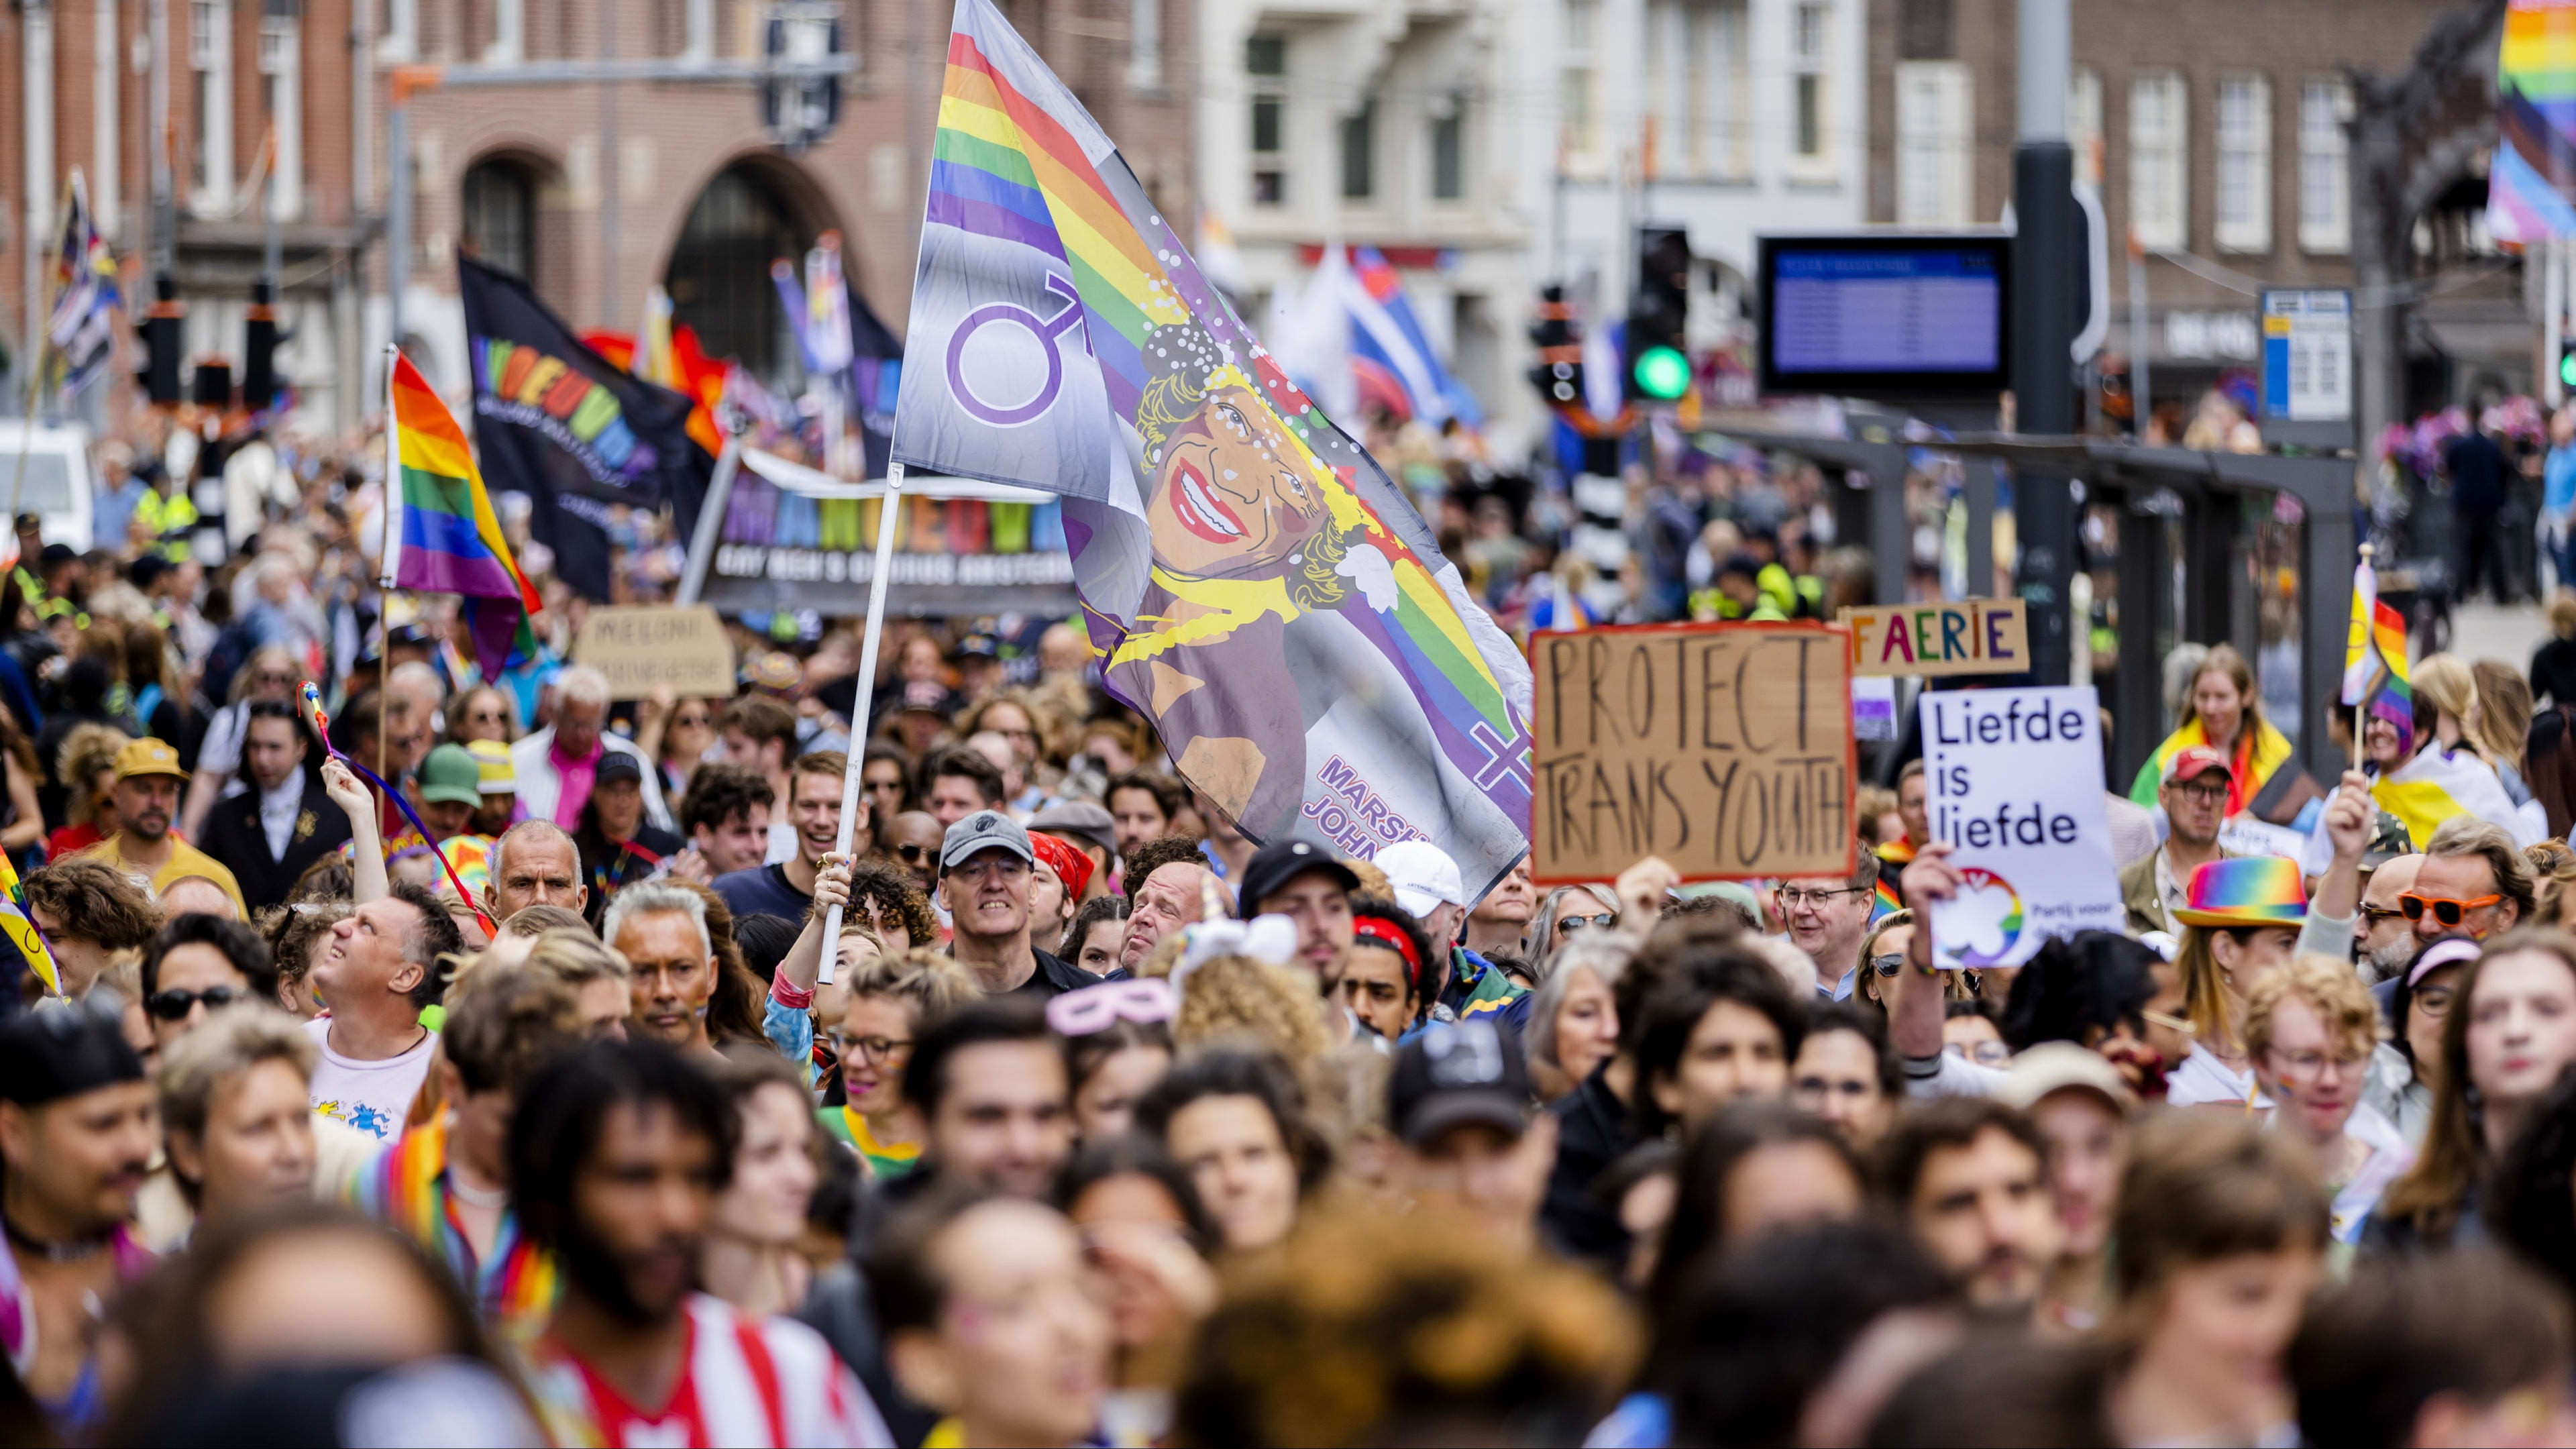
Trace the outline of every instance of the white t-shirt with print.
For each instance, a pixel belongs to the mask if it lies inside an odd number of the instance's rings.
[[[310,1082],[310,1098],[316,1113],[344,1124],[371,1141],[388,1142],[400,1136],[413,1101],[425,1079],[438,1033],[426,1031],[418,1045],[395,1057],[378,1060],[358,1060],[338,1054],[329,1043],[330,1018],[308,1020],[304,1028],[317,1046],[320,1056]]]

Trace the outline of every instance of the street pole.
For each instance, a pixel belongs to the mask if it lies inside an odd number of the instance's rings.
[[[409,245],[412,226],[412,157],[409,149],[408,84],[406,76],[398,69],[392,78],[387,109],[387,217],[386,250],[389,305],[388,344],[399,352],[404,334],[404,301],[410,267]]]
[[[2072,151],[2066,140],[2065,105],[2070,63],[2069,0],[2018,0],[2018,124],[2014,160],[2015,235],[2012,248],[2012,379],[2018,432],[2039,437],[2072,435],[2076,428],[2071,350],[2074,339],[2073,294],[2077,264]],[[2073,630],[2069,594],[2076,544],[2076,515],[2068,477],[2035,469],[2014,479],[2019,544],[2018,591],[2026,604],[2035,684],[2064,685],[2071,679]]]
[[[175,267],[175,217],[168,103],[168,0],[149,0],[148,16],[150,64],[148,108],[149,134],[146,142],[151,190],[148,203],[152,268],[157,277],[168,277]]]
[[[604,68],[599,90],[600,126],[598,173],[600,208],[600,326],[613,326],[621,314],[618,246],[621,170],[617,84],[605,66],[616,59],[615,15],[617,0],[598,0],[599,25],[598,50]]]

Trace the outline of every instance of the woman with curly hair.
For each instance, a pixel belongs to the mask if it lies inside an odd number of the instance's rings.
[[[113,791],[115,756],[133,738],[110,724],[86,723],[75,726],[64,736],[56,751],[56,776],[66,788],[68,824],[52,833],[46,840],[47,860],[60,861],[122,829]]]

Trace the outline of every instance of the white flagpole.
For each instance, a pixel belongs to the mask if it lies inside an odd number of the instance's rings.
[[[851,741],[843,788],[835,850],[846,855],[852,846],[855,814],[859,807],[868,727],[879,660],[883,616],[890,577],[895,528],[905,470],[901,461],[891,461],[881,504],[866,624],[851,721]],[[827,910],[818,982],[835,981],[843,907],[836,905]]]

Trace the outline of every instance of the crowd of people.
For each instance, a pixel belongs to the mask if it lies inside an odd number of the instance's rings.
[[[2416,662],[2413,730],[2373,718],[2353,773],[2305,787],[2241,657],[2223,645],[2177,658],[2171,735],[2107,809],[2128,929],[2050,941],[2017,969],[1936,971],[1927,921],[1962,875],[1928,827],[1919,761],[1860,794],[1851,870],[1768,882],[1688,882],[1651,857],[1604,881],[1471,880],[1430,840],[1348,859],[1317,838],[1249,839],[1169,769],[1147,721],[1102,692],[1081,634],[1051,618],[893,625],[863,709],[854,635],[742,636],[743,684],[732,698],[630,698],[551,651],[488,680],[437,599],[382,619],[365,578],[366,487],[325,481],[213,572],[138,521],[131,558],[23,551],[0,590],[0,830],[60,989],[17,960],[0,1019],[0,1438],[34,1443],[1081,1444],[2576,1443],[2576,942],[2565,786],[2567,643],[2522,669],[2437,656]],[[1757,567],[1709,608],[1740,617],[1817,609],[1805,560],[1746,529]],[[2454,809],[2391,811],[2383,786],[2429,751],[2452,772]],[[329,703],[327,738],[297,698],[310,679]]]

